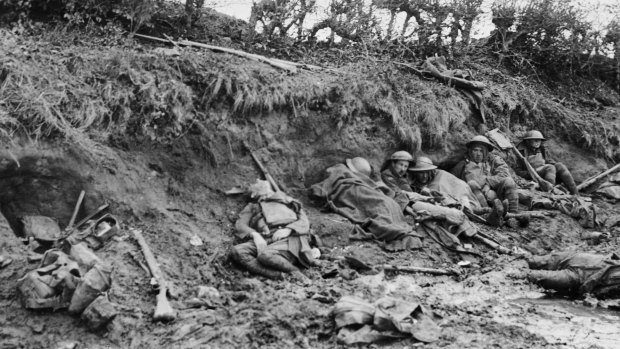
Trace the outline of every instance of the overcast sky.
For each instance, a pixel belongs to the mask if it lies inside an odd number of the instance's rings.
[[[250,16],[253,0],[206,0],[205,6],[213,8],[218,11],[247,21]],[[613,17],[605,6],[610,5],[617,4],[620,0],[579,0],[573,2],[591,12],[590,18],[594,23],[596,27],[601,27],[610,21]],[[483,9],[485,11],[479,20],[480,23],[474,29],[474,36],[486,36],[492,28],[490,21],[490,7],[493,0],[484,0]],[[308,18],[308,24],[310,25],[320,17],[321,13],[324,13],[327,6],[330,0],[317,0],[318,14],[315,18]],[[401,18],[395,24],[395,28],[401,27],[404,20],[404,14],[401,14]]]

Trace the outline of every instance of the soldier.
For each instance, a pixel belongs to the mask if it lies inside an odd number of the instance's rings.
[[[391,155],[389,159],[385,162],[381,168],[381,178],[388,187],[397,192],[400,191],[412,192],[412,189],[407,178],[407,171],[412,161],[414,160],[412,155],[406,151],[397,151]]]
[[[608,298],[620,298],[620,259],[615,253],[610,256],[569,251],[567,252],[556,252],[548,255],[529,257],[528,262],[530,269],[535,269],[527,275],[528,280],[548,289],[556,290],[560,293],[573,296],[582,296],[587,293],[592,293],[595,297]]]
[[[466,159],[458,163],[453,170],[453,174],[465,181],[469,185],[481,204],[491,203],[495,212],[500,212],[519,213],[517,188],[516,183],[510,175],[509,168],[505,161],[497,155],[491,153],[495,147],[485,136],[479,135],[472,138],[467,144],[467,154]],[[515,218],[511,217],[505,222],[511,227],[516,228],[519,223]],[[528,224],[525,221],[521,224]],[[505,200],[503,204],[500,200]]]
[[[415,166],[409,168],[409,176],[412,189],[417,193],[428,194],[430,190],[437,192],[445,196],[449,196],[454,200],[474,210],[482,206],[478,199],[466,183],[452,174],[443,170],[439,169],[435,166],[429,157],[419,156],[416,160]]]
[[[549,159],[543,144],[545,139],[540,131],[532,130],[527,132],[521,143],[519,144],[518,149],[525,158],[541,177],[554,186],[558,180],[566,186],[570,193],[574,195],[578,193],[577,187],[571,174],[564,164]],[[515,172],[520,176],[527,179],[532,179],[524,163],[520,160],[519,164],[520,166]]]
[[[282,276],[280,272],[290,273],[299,280],[304,281],[309,280],[301,272],[297,265],[307,267],[320,265],[316,259],[320,256],[319,250],[310,246],[312,240],[308,219],[300,203],[282,192],[273,192],[268,182],[264,181],[258,181],[250,189],[253,198],[257,198],[257,202],[249,203],[239,214],[239,218],[235,224],[236,236],[241,239],[253,239],[247,242],[234,246],[231,252],[232,259],[251,272],[275,279],[280,279]],[[270,241],[269,245],[266,240]]]
[[[449,172],[439,169],[435,166],[430,158],[422,156],[418,156],[415,165],[409,168],[409,177],[411,185],[414,191],[424,195],[441,196],[442,200],[440,202],[442,205],[454,203],[459,204],[468,209],[473,213],[480,214],[490,213],[486,218],[489,225],[497,225],[501,224],[503,216],[503,208],[499,207],[499,211],[493,211],[489,212],[489,208],[483,208],[475,194],[472,191],[469,185]]]

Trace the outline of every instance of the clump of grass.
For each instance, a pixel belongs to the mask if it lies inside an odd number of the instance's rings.
[[[443,147],[447,141],[456,139],[472,112],[468,100],[456,90],[433,80],[427,81],[404,72],[386,62],[363,61],[333,70],[314,72],[302,70],[295,74],[289,74],[266,65],[238,57],[201,50],[183,49],[180,56],[167,56],[155,53],[149,49],[138,51],[133,46],[85,47],[68,42],[55,46],[0,30],[0,65],[10,72],[0,88],[0,137],[11,138],[14,133],[21,132],[33,138],[61,138],[91,153],[100,151],[110,135],[143,138],[165,143],[183,136],[194,125],[207,137],[218,123],[265,115],[273,111],[289,111],[292,117],[305,117],[307,109],[315,110],[331,119],[339,127],[351,122],[359,115],[367,115],[379,122],[386,120],[392,125],[395,137],[411,151]],[[525,87],[508,79],[502,83],[491,83],[484,96],[489,127],[501,126],[509,130],[514,123],[539,128],[544,132],[551,130],[565,139],[578,139],[588,148],[608,157],[613,153],[613,146],[603,134],[612,135],[618,132],[604,123],[596,122],[596,115],[587,115],[585,119],[557,102],[550,102],[553,94],[539,92],[534,85]]]

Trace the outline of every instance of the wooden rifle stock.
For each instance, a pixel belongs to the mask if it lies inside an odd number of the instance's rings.
[[[153,277],[157,282],[159,286],[159,292],[157,296],[157,305],[153,316],[155,321],[168,321],[176,319],[176,312],[172,307],[167,297],[168,289],[168,285],[159,267],[159,265],[148,244],[139,230],[133,230],[133,235],[143,252],[145,259]]]

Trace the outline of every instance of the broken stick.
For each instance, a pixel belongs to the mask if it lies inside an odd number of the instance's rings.
[[[83,189],[80,193],[74,209],[73,213],[67,226],[67,229],[71,229],[73,226],[77,217],[80,208],[85,195],[85,191]]]
[[[524,217],[531,219],[537,218],[538,219],[546,219],[550,216],[542,212],[526,211],[528,212],[512,213],[506,213],[505,217],[506,219],[511,218],[516,218],[518,219]]]
[[[476,235],[472,236],[472,238],[477,240],[497,251],[502,254],[510,254],[511,252],[509,249],[503,246],[489,238],[485,236],[480,232],[479,231]]]
[[[161,271],[159,265],[146,241],[143,236],[140,230],[133,230],[133,234],[143,252],[145,259],[153,277],[157,282],[159,286],[159,292],[157,296],[157,303],[153,317],[155,321],[168,321],[176,319],[176,312],[172,307],[167,297],[168,296],[169,288],[168,284]]]
[[[380,267],[386,271],[397,271],[415,273],[425,273],[435,275],[457,275],[457,271],[445,269],[429,268],[424,267],[404,266],[398,266],[385,264]]]
[[[600,179],[618,170],[620,170],[620,164],[618,164],[613,167],[595,176],[589,178],[577,186],[577,190],[579,191],[586,188],[591,185],[598,181]]]

